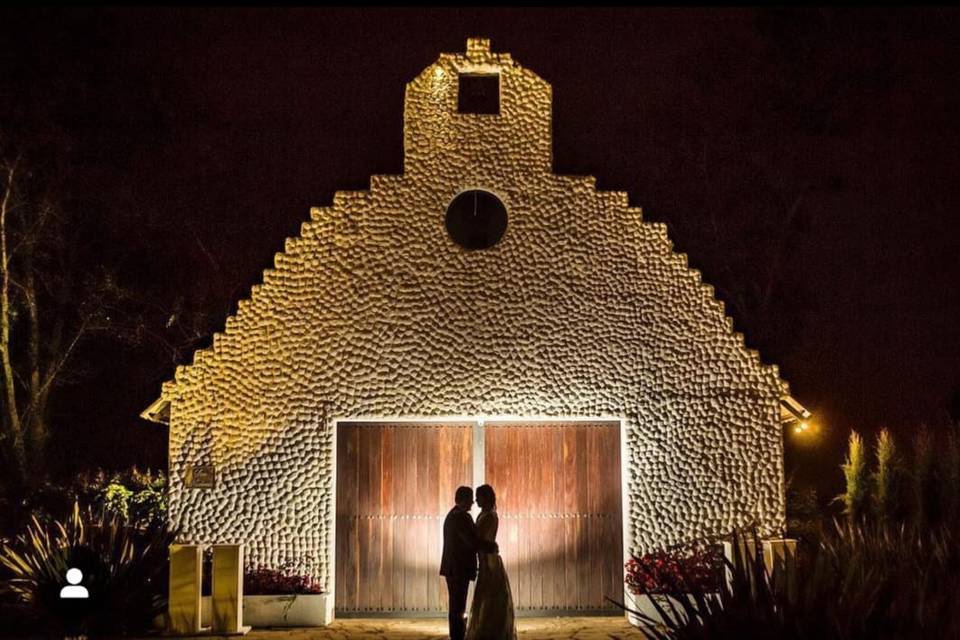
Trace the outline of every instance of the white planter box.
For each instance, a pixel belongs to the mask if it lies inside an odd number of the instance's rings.
[[[331,594],[299,594],[297,595],[248,595],[243,597],[243,624],[252,627],[305,627],[324,626],[330,624],[334,617],[334,601]],[[206,627],[210,625],[211,596],[203,596],[201,608],[201,624]]]
[[[676,596],[670,596],[663,594],[657,594],[650,596],[630,596],[631,600],[627,606],[632,609],[638,611],[659,624],[663,624],[663,620],[649,597],[656,599],[658,604],[665,610],[668,615],[673,615],[668,600],[672,602],[678,616],[685,616],[682,601]],[[650,626],[649,622],[643,620],[636,615],[628,612],[628,622],[635,627],[641,627]],[[686,595],[691,603],[695,602],[693,595]],[[719,598],[719,594],[711,594],[707,597]]]

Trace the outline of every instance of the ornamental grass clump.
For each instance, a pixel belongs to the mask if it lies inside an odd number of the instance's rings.
[[[896,527],[902,526],[924,530],[945,526],[956,535],[960,535],[960,433],[954,425],[942,433],[936,433],[921,425],[913,434],[907,446],[901,449],[888,429],[882,429],[878,435],[872,459],[868,462],[862,439],[856,432],[851,433],[848,452],[842,468],[846,484],[846,491],[835,499],[844,505],[844,513],[850,521]]]
[[[852,431],[849,439],[848,454],[842,468],[844,474],[846,491],[839,497],[844,505],[844,513],[850,521],[857,521],[862,517],[867,500],[868,490],[868,477],[867,462],[862,438],[856,431]]]
[[[891,523],[903,518],[902,499],[902,471],[895,442],[889,430],[885,428],[879,432],[876,447],[876,470],[871,474],[872,484],[871,504],[874,517],[880,522]]]

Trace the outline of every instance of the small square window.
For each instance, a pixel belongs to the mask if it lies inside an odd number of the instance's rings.
[[[488,75],[467,75],[463,74],[459,76],[458,99],[458,113],[488,114],[499,114],[499,101],[500,95],[498,74]]]

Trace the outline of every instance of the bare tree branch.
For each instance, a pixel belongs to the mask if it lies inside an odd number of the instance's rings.
[[[12,436],[14,462],[19,468],[21,475],[25,470],[26,466],[21,419],[18,409],[14,370],[11,355],[10,341],[11,323],[9,258],[8,251],[8,230],[7,225],[9,209],[15,186],[18,158],[7,166],[4,194],[0,206],[0,360],[2,364],[8,419],[8,427]]]

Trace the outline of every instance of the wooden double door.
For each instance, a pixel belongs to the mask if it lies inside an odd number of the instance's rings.
[[[438,575],[442,546],[442,525],[458,486],[486,482],[496,490],[500,525],[497,539],[510,581],[517,613],[620,611],[604,598],[622,599],[623,573],[619,422],[548,422],[454,421],[446,422],[339,422],[337,428],[336,531],[336,607],[339,614],[430,615],[445,612],[447,599],[445,581]]]

